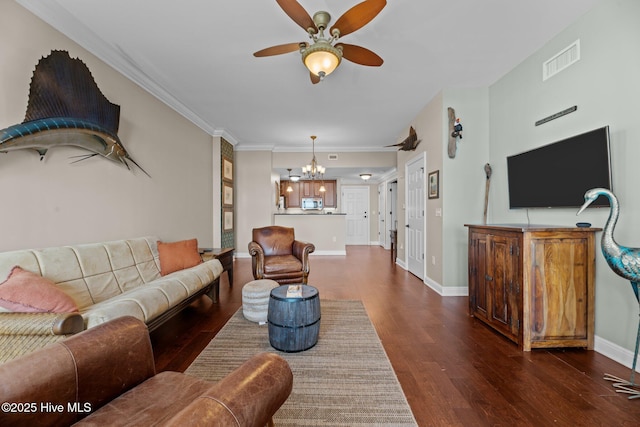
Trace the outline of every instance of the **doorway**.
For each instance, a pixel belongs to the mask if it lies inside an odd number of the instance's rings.
[[[418,157],[407,163],[405,167],[406,185],[406,230],[405,241],[406,243],[405,252],[408,270],[423,281],[425,277],[425,269],[426,215],[425,217],[426,203],[425,191],[426,187],[426,157],[425,153],[421,153]]]
[[[397,231],[397,180],[381,183],[378,188],[379,196],[379,219],[380,223],[379,228],[379,235],[380,245],[386,249],[391,249],[391,231]]]
[[[342,204],[346,217],[346,228],[345,245],[369,245],[369,231],[370,227],[369,202],[369,186],[342,186]]]
[[[386,184],[381,182],[378,186],[378,239],[379,245],[386,249],[389,249],[388,242],[389,242],[388,235],[387,227],[385,222],[386,202],[386,190],[385,192]]]

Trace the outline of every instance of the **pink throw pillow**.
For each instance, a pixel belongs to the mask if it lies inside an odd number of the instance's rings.
[[[25,270],[18,266],[14,266],[6,280],[0,284],[0,306],[13,312],[47,312],[60,313],[77,312],[78,308],[75,302],[72,298],[59,288],[50,280],[39,275]]]

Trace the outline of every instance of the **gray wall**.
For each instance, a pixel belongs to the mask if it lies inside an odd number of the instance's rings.
[[[440,170],[440,199],[427,201],[428,234],[426,244],[427,277],[424,281],[443,295],[463,295],[467,286],[467,231],[463,224],[482,222],[485,186],[484,164],[490,162],[492,169],[488,223],[527,223],[573,225],[578,221],[587,221],[599,227],[604,226],[609,209],[591,209],[576,218],[577,209],[543,209],[509,210],[505,157],[606,125],[610,125],[612,146],[613,186],[623,209],[614,235],[622,245],[640,246],[640,198],[635,186],[640,177],[637,164],[640,159],[640,25],[640,2],[633,0],[605,0],[488,88],[466,89],[445,89],[430,101],[398,137],[399,142],[405,137],[410,124],[415,127],[422,142],[415,152],[398,152],[398,195],[399,209],[404,203],[404,166],[413,156],[424,150],[427,154],[427,171]],[[636,334],[638,307],[629,283],[612,272],[601,255],[598,242],[596,273],[596,350],[630,366]],[[546,81],[542,82],[542,63],[578,39],[581,45],[581,60]],[[453,107],[465,126],[455,159],[447,157],[447,107]],[[536,121],[574,105],[578,105],[578,111],[537,127]],[[404,229],[404,212],[400,208],[398,230]],[[404,246],[404,234],[399,232],[398,241],[400,247]],[[436,208],[442,208],[442,218],[434,216]],[[404,253],[401,247],[397,255],[404,262]],[[436,255],[436,265],[431,264],[432,255]]]
[[[482,222],[485,184],[484,164],[489,161],[488,136],[488,88],[445,89],[431,100],[411,123],[422,141],[414,152],[398,152],[398,244],[399,248],[398,255],[401,261],[405,261],[404,245],[405,241],[404,228],[405,179],[404,174],[405,164],[424,151],[427,157],[427,174],[438,170],[440,182],[439,198],[426,200],[426,220],[427,224],[425,245],[426,283],[442,295],[464,295],[468,294],[467,256],[467,234],[466,223],[478,223]],[[455,158],[449,158],[447,150],[448,137],[448,107],[453,107],[463,126],[463,139],[459,140]],[[437,210],[441,211],[441,217],[436,214]]]
[[[531,57],[490,87],[490,161],[494,168],[492,190],[491,221],[496,222],[527,222],[527,211],[508,209],[505,157],[605,125],[610,125],[614,192],[621,203],[621,215],[614,235],[620,243],[629,246],[640,246],[640,198],[637,188],[640,178],[638,170],[640,157],[640,4],[637,0],[611,0],[591,11],[573,25],[566,29]],[[598,248],[596,287],[596,335],[603,340],[600,345],[614,344],[629,349],[633,349],[637,327],[638,305],[633,295],[629,282],[616,275],[608,268]],[[576,209],[530,209],[528,213],[531,223],[572,225],[578,221],[587,221],[602,228],[608,215],[608,209],[591,209],[576,218]],[[542,81],[542,63],[575,41],[581,39],[581,60],[547,81]],[[574,105],[579,106],[576,112],[537,127],[533,122]]]

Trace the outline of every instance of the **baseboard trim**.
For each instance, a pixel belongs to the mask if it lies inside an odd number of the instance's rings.
[[[312,257],[315,256],[346,256],[346,250],[321,250],[319,251],[317,250],[312,253],[308,254]]]
[[[633,361],[634,352],[627,349],[607,340],[596,335],[594,338],[594,351],[595,351],[631,369]],[[636,368],[636,372],[640,372],[640,357],[638,357]]]
[[[406,264],[403,260],[396,258],[396,260],[395,262],[397,265],[405,270],[408,270],[408,268]]]
[[[424,281],[425,285],[432,289],[437,293],[442,296],[468,296],[468,287],[464,286],[454,287],[445,287],[428,277]]]

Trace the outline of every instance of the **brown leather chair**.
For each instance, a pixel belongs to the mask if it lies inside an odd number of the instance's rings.
[[[294,229],[280,226],[268,226],[260,228],[254,228],[252,234],[253,241],[248,246],[252,259],[253,275],[255,279],[270,279],[282,284],[301,283],[306,284],[309,272],[309,266],[308,255],[315,251],[315,246],[310,243],[295,240]]]
[[[266,352],[257,354],[219,381],[215,383],[181,373],[167,371],[156,374],[152,348],[147,328],[143,322],[132,317],[120,317],[28,354],[0,365],[0,402],[6,402],[0,412],[0,426],[59,426],[63,425],[120,426],[160,425],[169,426],[264,426],[289,396],[292,388],[293,376],[288,364],[281,356]]]

